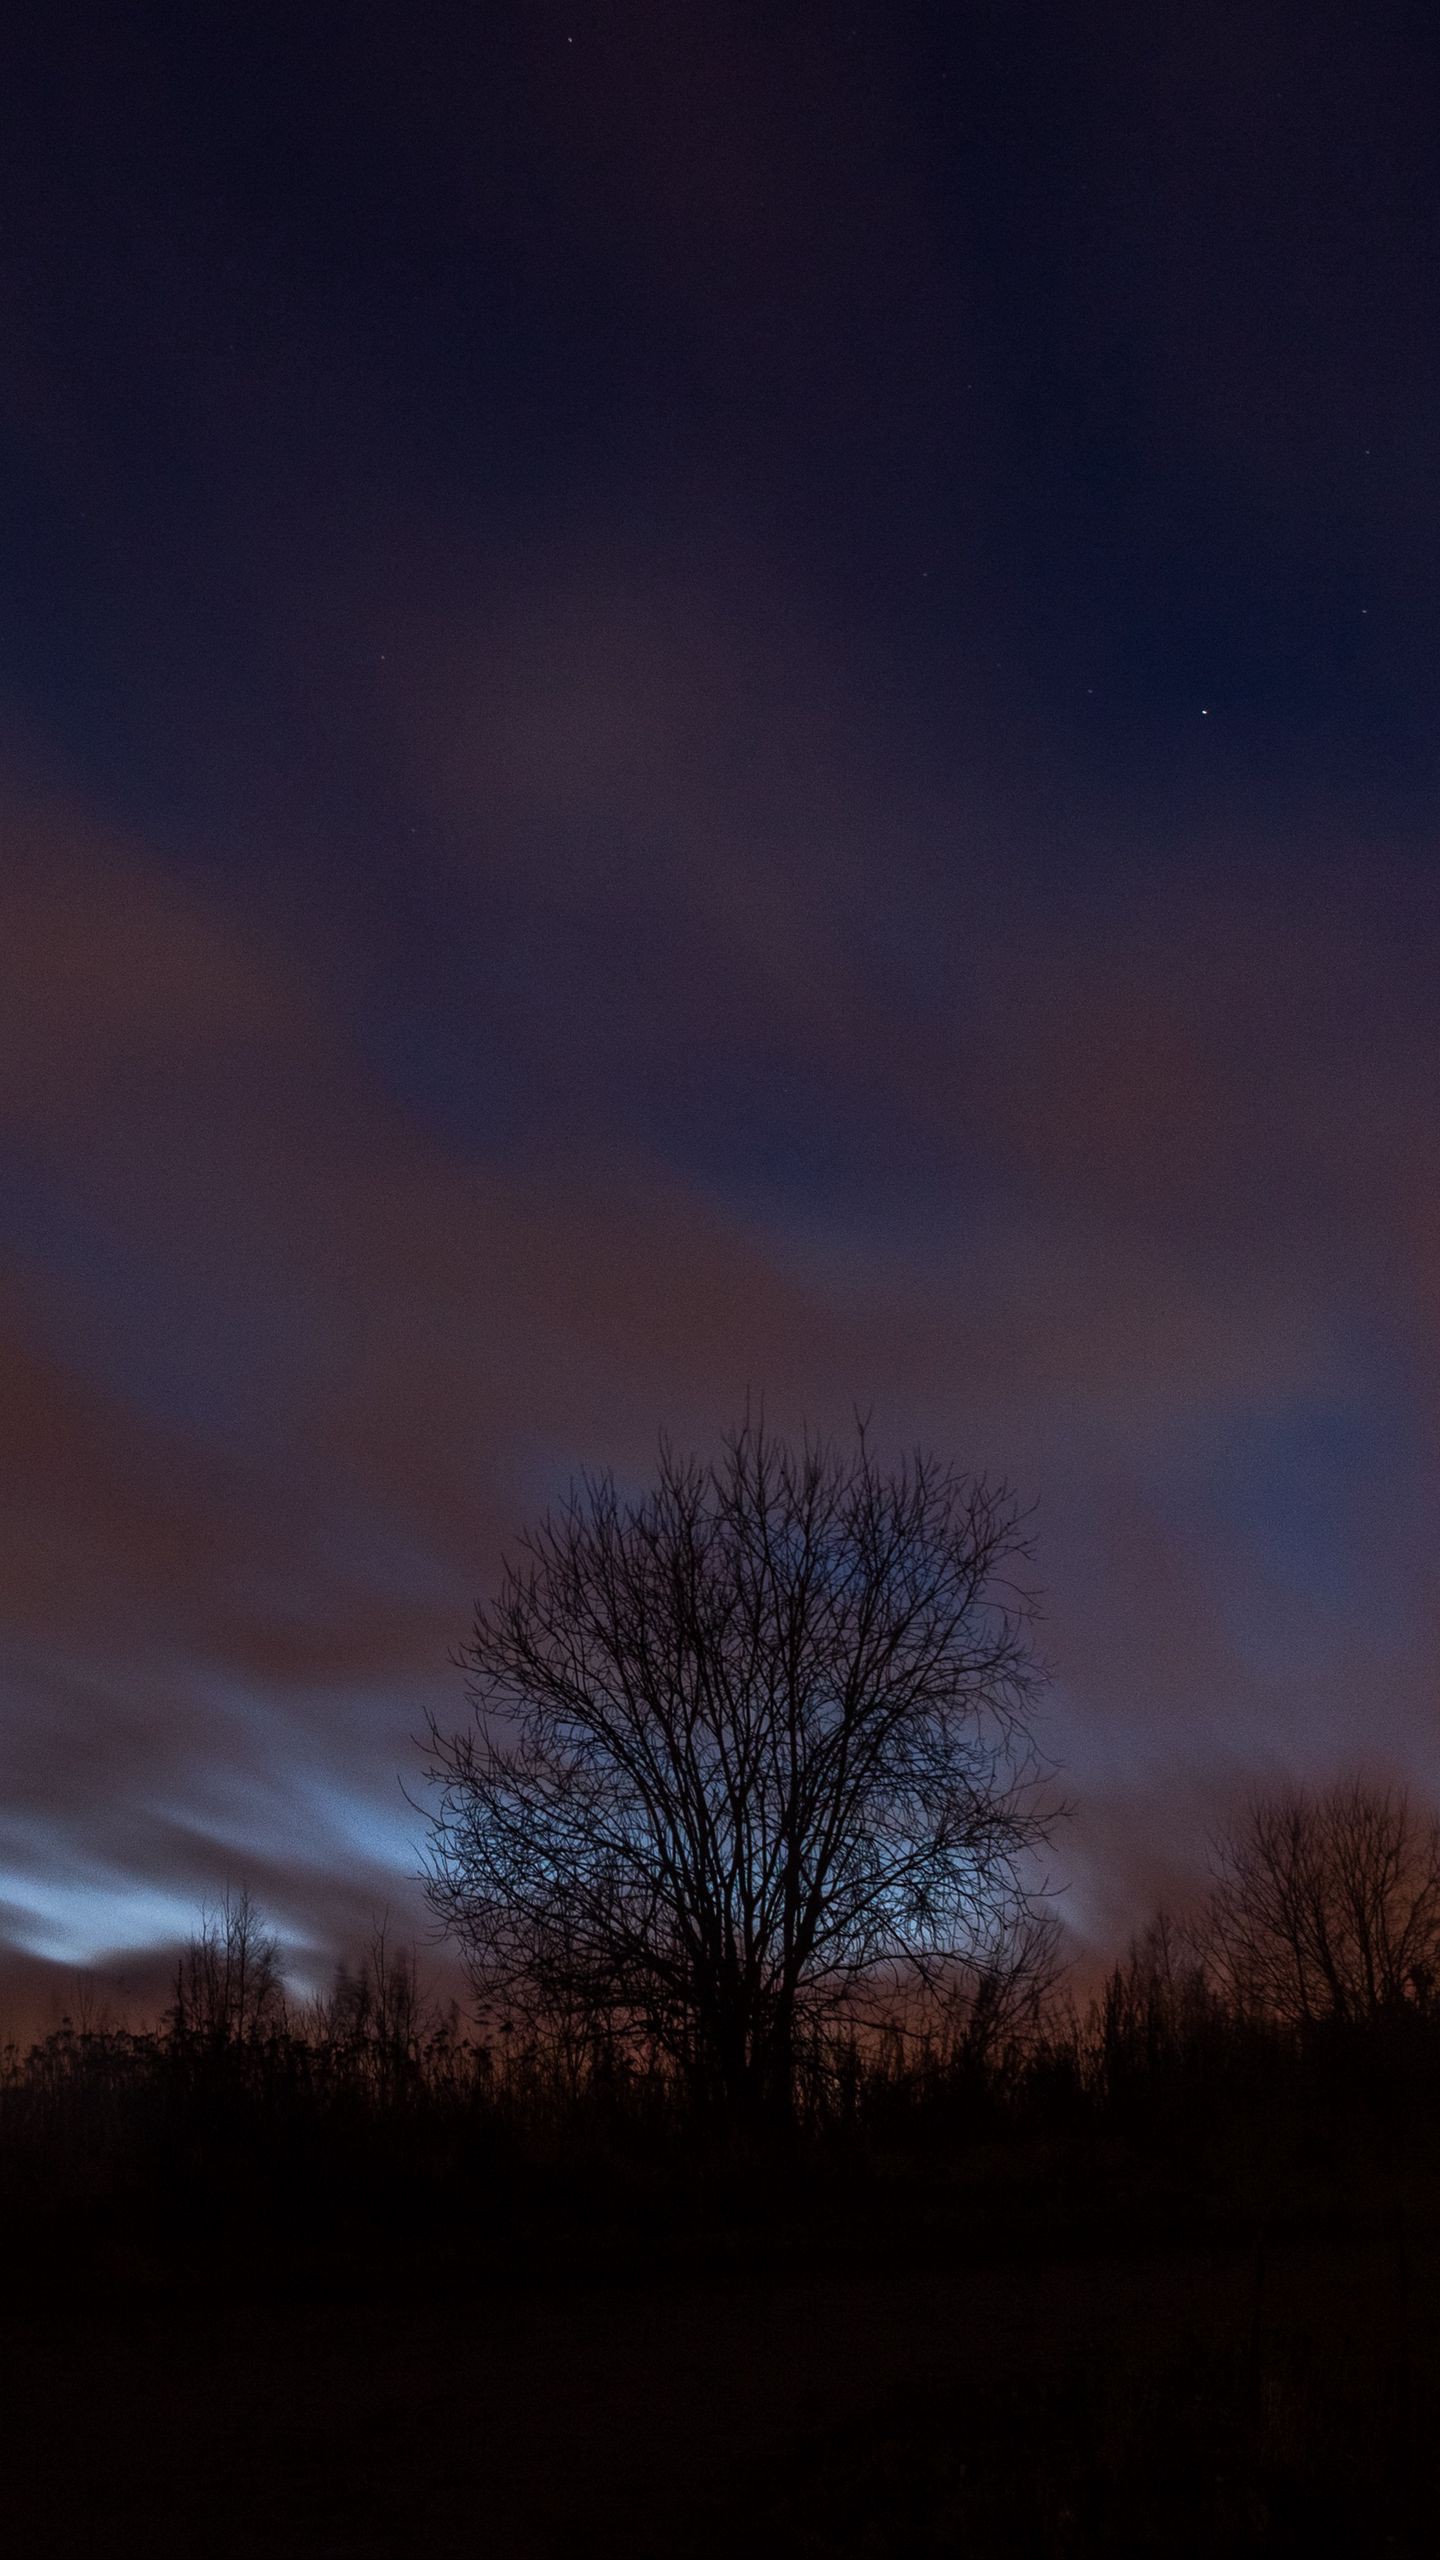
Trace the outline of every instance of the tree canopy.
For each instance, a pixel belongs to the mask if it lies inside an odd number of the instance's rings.
[[[707,1464],[663,1446],[653,1487],[627,1500],[609,1475],[588,1477],[518,1545],[464,1652],[472,1717],[458,1733],[432,1726],[430,1776],[437,1791],[427,1885],[434,1909],[460,1942],[484,2008],[668,2064],[721,2101],[789,2108],[798,2070],[877,1993],[943,1988],[959,1967],[994,1964],[1003,1947],[1034,1944],[1030,1855],[1041,1833],[1029,1723],[1039,1681],[1028,1598],[1013,1577],[1029,1553],[1014,1498],[921,1452],[891,1471],[877,1463],[863,1428],[848,1449],[809,1438],[793,1447],[748,1420]]]

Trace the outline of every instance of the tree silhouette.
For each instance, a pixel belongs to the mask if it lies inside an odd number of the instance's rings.
[[[189,1940],[177,1966],[171,2020],[176,2034],[221,2048],[252,2038],[283,2016],[284,1990],[279,1944],[247,1888],[235,1892],[227,1892],[219,1905],[203,1913],[199,1929]]]
[[[1211,1971],[1238,2009],[1304,2027],[1326,2020],[1360,2022],[1431,1997],[1440,1967],[1440,1825],[1416,1816],[1405,1792],[1351,1779],[1316,1795],[1300,1790],[1260,1798],[1219,1849],[1215,1887],[1200,1931]]]
[[[624,1502],[609,1475],[587,1479],[518,1546],[493,1604],[480,1606],[466,1653],[472,1722],[456,1734],[431,1726],[430,1902],[462,1946],[483,2007],[678,2069],[695,2093],[742,2110],[790,2111],[799,2070],[872,1997],[921,1984],[942,1990],[954,1967],[1026,1942],[1027,1854],[1041,1834],[1027,1721],[1038,1681],[1027,1600],[1008,1573],[1028,1552],[1012,1498],[921,1453],[892,1473],[878,1467],[862,1430],[849,1451],[810,1439],[792,1448],[748,1420],[709,1466],[662,1447],[654,1489]]]

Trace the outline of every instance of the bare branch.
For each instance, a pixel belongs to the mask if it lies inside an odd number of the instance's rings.
[[[480,1607],[466,1657],[473,1722],[455,1735],[431,1728],[431,1780],[438,1790],[427,1882],[433,1908],[464,1947],[480,2001],[492,2013],[588,2018],[594,2036],[668,2062],[717,2095],[790,2105],[798,2046],[849,2013],[877,1981],[932,1984],[997,1944],[1028,1910],[1027,1855],[1041,1834],[1027,1758],[1027,1719],[1038,1681],[1025,1602],[1004,1576],[1027,1551],[1012,1498],[921,1453],[885,1474],[861,1431],[849,1453],[807,1437],[797,1448],[774,1439],[761,1420],[744,1422],[708,1468],[662,1444],[654,1490],[625,1506],[608,1476],[588,1478],[520,1543],[493,1603]]]

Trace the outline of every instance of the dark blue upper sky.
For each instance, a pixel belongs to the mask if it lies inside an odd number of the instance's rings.
[[[904,697],[903,761],[982,721],[1001,758],[1025,742],[1042,802],[1199,803],[1288,800],[1298,778],[1413,829],[1429,821],[1434,606],[1425,547],[1437,440],[1435,45],[1427,11],[1243,8],[1163,23],[1151,9],[888,8],[419,10],[139,11],[22,39],[8,77],[5,323],[12,375],[5,554],[14,688],[45,730],[155,822],[220,831],[260,782],[255,753],[321,787],[327,843],[339,788],[374,867],[387,867],[356,708],[398,595],[428,575],[462,591],[571,528],[674,559],[760,549],[803,594],[869,692]],[[316,611],[303,679],[273,663],[276,592]]]

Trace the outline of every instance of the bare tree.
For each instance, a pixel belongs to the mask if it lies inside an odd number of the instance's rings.
[[[1060,1926],[1053,1914],[1029,1904],[1012,1913],[988,1946],[979,1946],[965,1962],[956,1967],[939,2000],[940,2053],[953,2068],[992,2069],[1036,2049],[1066,1967],[1060,1949]]]
[[[279,1945],[248,1890],[242,1889],[203,1914],[200,1929],[192,1936],[178,1963],[172,2019],[178,2034],[220,2046],[243,2042],[283,2019],[284,1989]]]
[[[413,1951],[393,1945],[385,1917],[374,1922],[368,1947],[356,1971],[342,1964],[329,1995],[313,2006],[314,2029],[326,2041],[345,2052],[373,2087],[393,2098],[416,2086],[421,2073],[423,2048],[439,2023],[422,1992]]]
[[[1127,1956],[1112,1967],[1099,1993],[1091,2001],[1082,2034],[1087,2063],[1111,2097],[1137,2087],[1153,2087],[1199,2057],[1213,2058],[1226,2022],[1226,2010],[1205,1963],[1203,1944],[1193,1925],[1181,1925],[1163,1908],[1130,1944]]]
[[[1214,1888],[1201,1926],[1211,1972],[1240,2010],[1304,2027],[1325,2020],[1363,2020],[1430,1997],[1440,1959],[1440,1825],[1415,1815],[1406,1793],[1354,1779],[1315,1795],[1296,1790],[1260,1798],[1218,1850]]]
[[[862,1431],[848,1453],[809,1439],[793,1449],[748,1420],[709,1466],[662,1448],[654,1490],[624,1503],[609,1475],[588,1479],[520,1545],[493,1604],[480,1606],[466,1654],[473,1722],[457,1734],[431,1727],[431,1780],[439,1791],[427,1880],[432,1906],[463,1947],[481,2005],[492,2014],[583,2022],[592,2037],[680,2070],[695,2090],[737,2106],[789,2111],[802,2058],[867,1995],[953,1979],[955,1967],[994,1949],[1029,1905],[1027,1856],[1041,1835],[1027,1720],[1037,1684],[1026,1597],[1007,1577],[1027,1549],[1012,1499],[920,1453],[894,1473],[879,1468]]]

